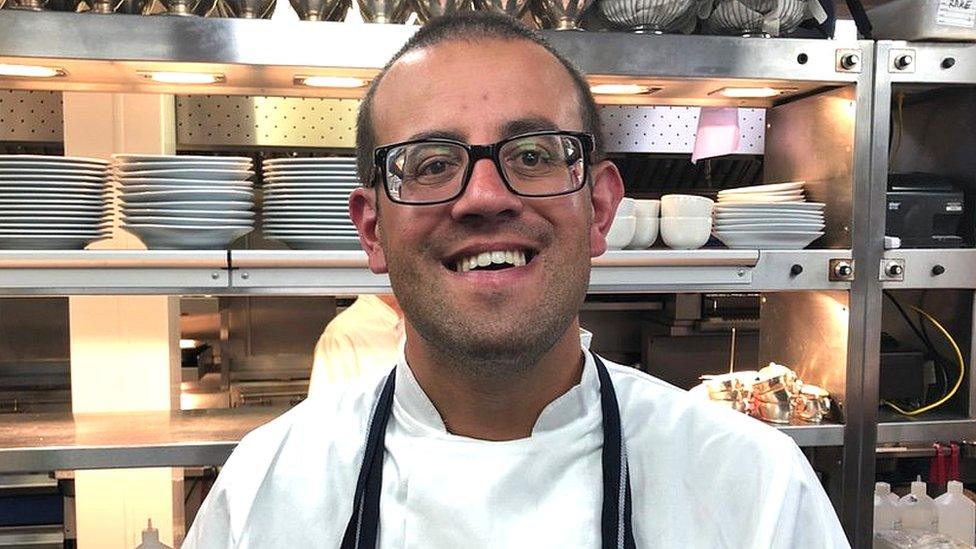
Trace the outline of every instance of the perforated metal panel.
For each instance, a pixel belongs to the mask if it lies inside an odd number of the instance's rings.
[[[177,140],[179,148],[210,148],[226,146],[299,147],[330,148],[352,148],[355,143],[355,122],[360,100],[350,99],[256,97],[201,95],[201,96],[177,96]]]
[[[655,106],[602,106],[602,118],[607,141],[605,146],[609,152],[620,153],[631,152],[689,154],[693,151],[701,107]],[[736,154],[762,155],[764,151],[765,109],[739,108],[739,124],[742,139]]]
[[[360,101],[353,99],[254,97],[201,95],[177,97],[178,147],[186,149],[265,146],[272,147],[352,148],[355,142],[355,121]],[[607,150],[614,153],[629,152],[687,154],[692,153],[700,111],[698,107],[650,106],[602,106],[601,110],[607,137]],[[762,155],[764,149],[765,109],[741,108],[738,112],[742,139],[737,154]]]
[[[62,96],[61,92],[14,90],[0,90],[0,141],[19,142],[59,143],[63,141],[63,125]]]

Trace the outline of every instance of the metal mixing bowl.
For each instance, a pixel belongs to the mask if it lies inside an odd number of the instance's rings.
[[[364,22],[372,23],[403,24],[409,16],[411,12],[411,7],[408,0],[357,0]]]
[[[579,24],[585,11],[593,4],[593,0],[536,0],[533,10],[540,27],[558,30],[580,30]]]
[[[528,0],[474,0],[475,9],[482,11],[493,11],[505,14],[517,19],[522,19],[528,10],[529,6]]]
[[[300,19],[308,21],[340,21],[344,20],[349,8],[351,7],[351,0],[289,0],[292,6],[298,14]]]
[[[9,2],[6,6],[7,9],[14,9],[30,11],[42,11],[47,3],[47,0],[9,0]]]
[[[411,0],[411,7],[417,14],[419,20],[424,24],[435,17],[458,12],[473,10],[473,5],[471,0]]]
[[[276,0],[217,0],[217,5],[214,11],[217,16],[222,17],[252,19],[265,19],[270,18],[274,10],[276,4]]]
[[[194,15],[203,16],[207,15],[215,6],[215,0],[160,0],[163,5],[166,9],[165,14],[177,16],[190,16]]]
[[[655,33],[672,32],[688,21],[689,13],[694,11],[697,5],[697,0],[600,0],[599,5],[603,14],[613,25],[634,32],[648,32]]]
[[[704,27],[706,33],[755,36],[777,36],[791,32],[797,28],[801,22],[810,17],[807,4],[808,0],[715,0],[710,12],[706,15]],[[780,7],[777,14],[777,3]]]

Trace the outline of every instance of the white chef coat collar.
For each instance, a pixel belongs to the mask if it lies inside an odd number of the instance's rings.
[[[585,359],[580,383],[558,397],[544,408],[532,430],[533,435],[556,430],[590,414],[600,412],[599,382],[593,357],[586,348],[582,348]],[[420,386],[406,361],[404,349],[401,347],[396,376],[396,383],[394,397],[394,406],[396,411],[404,414],[421,428],[444,434],[449,433],[440,415],[426,394]]]

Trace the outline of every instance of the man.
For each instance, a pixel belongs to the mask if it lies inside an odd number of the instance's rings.
[[[351,194],[350,209],[373,272],[387,272],[405,317],[406,348],[391,374],[364,380],[359,386],[318,395],[246,437],[228,461],[188,536],[188,547],[735,547],[843,547],[847,544],[833,511],[810,466],[789,438],[752,419],[690,399],[687,394],[635,370],[609,364],[580,347],[577,313],[587,290],[590,259],[604,252],[606,235],[624,188],[615,165],[600,159],[597,109],[582,77],[532,33],[501,15],[470,14],[434,21],[419,31],[374,82],[361,108],[357,144],[364,187]]]

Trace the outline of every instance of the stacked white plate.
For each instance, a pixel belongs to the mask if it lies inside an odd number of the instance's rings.
[[[348,198],[351,191],[359,185],[354,158],[283,158],[264,160],[263,232],[266,237],[280,241],[294,249],[359,249],[360,245],[356,229],[348,215]]]
[[[0,155],[0,249],[83,249],[89,242],[110,236],[110,200],[107,194],[107,161],[87,158],[31,155]]]
[[[123,227],[137,236],[151,249],[224,249],[233,241],[254,229],[254,199],[252,162],[246,157],[175,156],[169,155],[123,155],[114,155],[113,176],[120,182]]]
[[[713,234],[730,248],[747,249],[803,249],[822,236],[825,225],[823,212],[825,204],[805,201],[803,181],[756,186],[720,191],[714,211],[714,221]]]

